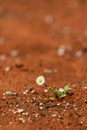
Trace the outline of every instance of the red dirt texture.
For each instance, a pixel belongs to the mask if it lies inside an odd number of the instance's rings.
[[[0,0],[0,130],[62,130],[87,130],[87,0]],[[54,97],[54,100],[52,100],[54,95],[48,91],[47,85],[57,89],[62,88],[66,85],[69,85],[70,89],[67,94],[67,96],[61,99]],[[36,78],[41,75],[44,76],[47,83],[41,87],[36,84]]]

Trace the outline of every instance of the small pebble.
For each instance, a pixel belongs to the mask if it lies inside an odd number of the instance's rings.
[[[3,113],[0,115],[5,116],[5,114]]]
[[[33,90],[32,89],[31,94],[34,94],[35,92],[35,90]]]
[[[17,112],[19,113],[23,113],[24,111],[24,109],[18,109]]]
[[[38,108],[41,110],[44,108],[42,106]]]
[[[58,103],[57,106],[60,106],[60,103]]]
[[[13,57],[17,57],[19,55],[19,51],[15,50],[11,51],[11,56]]]
[[[1,56],[0,54],[0,60],[3,60],[1,61],[6,60],[7,56],[6,58],[6,55],[2,54]]]
[[[23,118],[19,118],[19,121],[23,123],[25,123],[25,119]]]
[[[78,58],[82,56],[83,55],[83,51],[77,51],[75,54],[76,57]]]
[[[51,74],[52,72],[52,70],[48,69],[44,69],[44,73],[46,73]]]
[[[57,115],[55,114],[50,115],[53,117],[57,117]]]
[[[59,56],[63,56],[64,55],[66,50],[65,46],[62,45],[62,47],[61,45],[57,51],[57,55]]]
[[[46,15],[48,16],[45,16],[44,20],[46,24],[52,24],[53,22],[53,17],[50,15]]]
[[[6,67],[5,68],[6,73],[7,72],[10,71],[11,68],[8,66]]]
[[[81,120],[80,125],[83,125],[83,121],[82,122]]]
[[[42,102],[38,104],[41,106],[44,104]]]
[[[27,90],[23,91],[24,96],[25,95],[29,92],[28,88]]]
[[[44,92],[47,93],[48,91],[48,89],[45,89]]]
[[[10,126],[12,123],[13,122],[9,122]]]
[[[5,94],[9,96],[13,96],[14,94],[14,93],[10,91],[6,91]]]
[[[24,112],[23,115],[28,116],[30,114],[28,112]]]
[[[71,28],[68,26],[67,26],[63,28],[63,33],[65,34],[69,34],[71,32]]]

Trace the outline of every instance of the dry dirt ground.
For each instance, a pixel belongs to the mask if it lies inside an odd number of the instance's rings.
[[[0,130],[63,130],[87,130],[87,1],[85,0],[0,0]],[[59,99],[55,98],[52,102],[49,97],[54,96],[47,90],[47,86],[43,85],[41,88],[35,82],[37,75],[41,75],[45,76],[47,84],[55,88],[61,88],[68,84],[71,89],[67,96],[63,99]]]

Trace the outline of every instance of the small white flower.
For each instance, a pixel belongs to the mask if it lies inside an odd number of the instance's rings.
[[[65,89],[61,88],[60,87],[59,92],[63,93],[65,91],[63,90]]]
[[[38,76],[36,79],[36,83],[40,86],[41,86],[45,83],[45,79],[44,76]]]

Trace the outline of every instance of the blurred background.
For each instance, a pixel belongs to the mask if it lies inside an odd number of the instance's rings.
[[[87,45],[87,0],[66,0],[68,1],[62,0],[0,0],[0,54],[5,54],[9,55],[10,50],[18,50],[22,53],[20,54],[31,53],[35,54],[40,53],[45,53],[52,49],[57,49],[59,45],[64,44],[62,45],[71,44],[75,45],[78,44],[85,44],[86,47]]]

